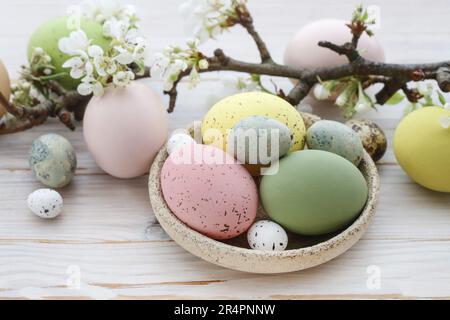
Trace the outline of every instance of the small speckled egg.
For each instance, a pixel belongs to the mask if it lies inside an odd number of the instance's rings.
[[[168,154],[172,154],[173,151],[178,148],[181,147],[191,144],[195,144],[196,143],[193,138],[189,135],[185,133],[176,133],[170,137],[167,143],[167,148]]]
[[[290,151],[294,151],[303,149],[305,141],[305,128],[303,120],[298,111],[284,99],[271,94],[260,92],[247,92],[228,97],[220,101],[212,107],[203,120],[202,125],[202,135],[204,144],[214,145],[226,151],[227,137],[229,132],[238,122],[247,117],[259,115],[274,119],[286,125],[290,130],[293,136],[293,142]]]
[[[321,120],[322,119],[318,116],[310,113],[304,112],[300,112],[301,115],[304,121],[304,122],[306,129],[308,129],[315,123]]]
[[[319,150],[331,152],[341,156],[345,158],[354,164],[358,166],[363,157],[364,149],[358,134],[345,125],[336,121],[322,120],[317,122],[308,129],[307,134],[307,144],[309,149]]]
[[[250,164],[260,164],[267,165],[287,154],[291,147],[293,137],[289,128],[284,124],[276,120],[263,116],[251,116],[240,121],[233,127],[228,136],[228,141],[227,145],[229,153],[234,155],[241,163]]]
[[[273,167],[269,170],[268,174],[262,177],[260,188],[261,203],[270,218],[287,230],[303,235],[322,235],[338,231],[350,224],[361,212],[367,200],[368,194],[367,182],[361,172],[350,162],[342,157],[332,153],[318,150],[306,150],[291,153],[280,160],[278,168]],[[270,172],[273,168],[274,172]]]
[[[261,220],[252,225],[247,234],[247,237],[250,248],[255,250],[272,251],[284,251],[288,244],[288,237],[286,232],[281,226],[274,222],[267,220]]]
[[[6,68],[1,60],[0,61],[0,91],[7,100],[9,100],[11,92],[11,87],[9,75]],[[0,119],[6,112],[6,111],[2,105],[0,105]]]
[[[162,169],[161,176],[162,191],[166,202],[173,213],[183,222],[191,228],[211,238],[221,240],[233,238],[247,231],[254,221],[256,216],[258,205],[258,196],[256,184],[251,176],[242,165],[238,164],[235,159],[218,148],[198,144],[194,144],[187,147],[178,149],[168,157]]]
[[[358,134],[363,144],[364,148],[374,161],[380,160],[384,155],[386,151],[387,147],[387,139],[385,134],[381,128],[377,124],[373,122],[368,120],[363,120],[353,119],[346,122],[346,125]]]
[[[54,190],[48,189],[39,189],[30,194],[27,201],[30,209],[33,213],[42,218],[47,219],[51,219],[57,217],[62,212],[63,208],[63,200],[60,194]]]
[[[77,163],[76,154],[73,147],[68,140],[61,136],[56,134],[47,134],[40,137],[33,142],[29,155],[29,160],[31,168],[38,180],[45,185],[52,188],[60,188],[65,186],[71,182],[76,169]]]

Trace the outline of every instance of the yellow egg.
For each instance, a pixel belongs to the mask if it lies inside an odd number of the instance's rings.
[[[2,61],[0,59],[0,91],[5,97],[5,98],[9,100],[11,91],[10,88],[10,81],[8,73]],[[6,112],[6,110],[0,104],[0,119]]]
[[[225,98],[212,107],[203,120],[202,125],[202,134],[204,143],[214,145],[226,151],[227,138],[230,131],[239,121],[250,116],[265,116],[276,120],[284,124],[290,129],[293,136],[293,143],[290,151],[297,151],[303,149],[305,142],[305,135],[306,129],[302,118],[300,114],[293,106],[283,99],[271,94],[259,92],[249,92],[235,95]]]
[[[444,118],[450,117],[450,111],[437,107],[428,107],[417,110],[405,117],[400,123],[396,130],[394,140],[394,149],[397,160],[406,173],[416,182],[421,185],[432,190],[443,192],[450,192],[450,128],[446,128],[441,122]]]

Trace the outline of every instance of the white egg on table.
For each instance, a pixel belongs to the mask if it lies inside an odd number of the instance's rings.
[[[288,237],[286,231],[278,224],[272,221],[266,220],[262,220],[253,224],[248,231],[247,236],[248,242],[251,248],[255,250],[272,251],[284,251],[288,244]]]
[[[49,189],[39,189],[30,194],[27,201],[28,202],[28,206],[33,213],[42,218],[47,219],[51,219],[56,217],[62,213],[63,207],[63,199],[59,193],[53,190]]]
[[[182,147],[186,145],[194,144],[196,143],[194,139],[189,135],[185,133],[176,133],[170,137],[167,143],[167,148],[168,154],[172,154],[173,151],[180,147]]]

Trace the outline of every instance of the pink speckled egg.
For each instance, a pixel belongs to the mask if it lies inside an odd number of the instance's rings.
[[[254,221],[256,216],[258,205],[258,194],[256,185],[252,177],[242,165],[238,164],[234,158],[217,148],[210,146],[191,144],[178,149],[168,157],[163,167],[161,175],[161,184],[164,197],[169,207],[178,218],[193,229],[211,238],[219,240],[231,239],[247,231]]]
[[[344,64],[348,62],[347,58],[336,53],[329,49],[317,46],[320,41],[329,41],[339,45],[350,42],[352,37],[350,29],[345,25],[349,23],[343,20],[331,19],[325,19],[316,21],[306,25],[296,33],[289,43],[285,51],[284,58],[285,64],[294,67],[302,69],[311,69],[336,66]],[[375,37],[370,37],[365,33],[360,39],[358,49],[364,58],[369,60],[381,62],[385,61],[385,54],[381,45]]]
[[[168,133],[168,120],[161,98],[145,85],[135,82],[124,88],[107,89],[103,97],[94,97],[87,107],[84,119],[84,135],[85,141],[98,166],[111,175],[118,178],[133,178],[148,173],[151,164],[158,151],[165,143]]]

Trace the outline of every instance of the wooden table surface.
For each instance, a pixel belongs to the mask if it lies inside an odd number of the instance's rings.
[[[117,180],[105,174],[96,166],[83,141],[81,127],[70,133],[59,122],[51,121],[45,125],[23,133],[0,137],[0,298],[91,298],[95,299],[212,298],[293,298],[297,299],[334,298],[450,298],[450,195],[431,192],[412,183],[397,164],[391,148],[379,165],[382,185],[379,207],[373,223],[361,241],[345,254],[327,264],[306,271],[282,275],[258,275],[241,273],[217,267],[189,254],[168,238],[155,220],[148,198],[147,177],[130,180]],[[394,62],[421,62],[447,59],[450,51],[450,25],[447,21],[450,14],[449,0],[403,0],[399,1],[373,0],[369,3],[381,8],[381,28],[377,33],[385,48],[388,60]],[[41,186],[32,175],[27,160],[27,153],[34,138],[50,131],[68,137],[77,151],[79,166],[73,183],[62,191],[65,203],[65,214],[52,221],[44,221],[30,213],[26,204],[28,194]],[[277,60],[281,60],[285,44],[294,31],[309,21],[325,17],[348,18],[356,1],[249,0],[257,25]],[[13,74],[25,60],[26,45],[31,32],[47,18],[63,14],[71,0],[3,0],[0,15],[0,56]],[[182,22],[176,12],[178,1],[146,0],[130,0],[138,7],[143,29],[148,36],[154,53],[170,43],[182,43],[185,38]],[[182,86],[177,109],[170,117],[171,129],[185,126],[193,120],[202,118],[212,100],[211,92],[220,97],[222,86],[219,74],[209,74],[194,92]],[[204,46],[204,52],[210,52],[218,45],[231,55],[249,61],[258,58],[254,45],[242,30],[236,29],[220,38],[220,42],[210,42]],[[395,127],[402,115],[402,106],[384,108],[367,116],[381,125],[391,139]],[[315,109],[329,117],[336,117],[335,108],[324,106]],[[160,91],[161,83],[148,80],[150,87]],[[289,82],[281,80],[282,87],[289,88]]]

